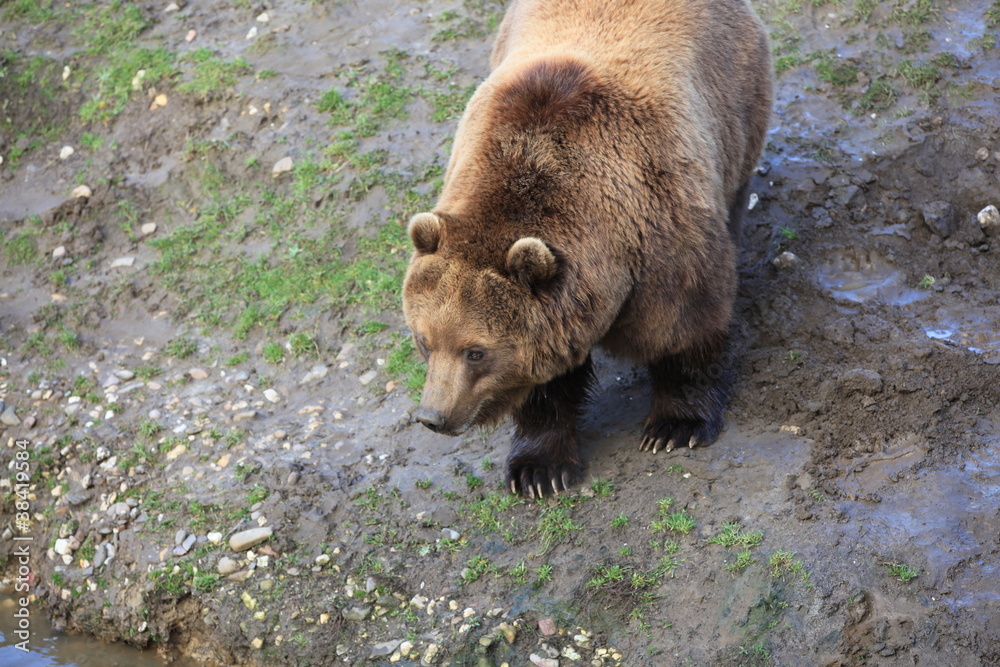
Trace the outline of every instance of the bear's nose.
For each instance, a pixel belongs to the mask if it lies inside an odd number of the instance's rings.
[[[445,417],[442,412],[420,406],[415,415],[415,419],[434,432],[440,432],[445,424]]]

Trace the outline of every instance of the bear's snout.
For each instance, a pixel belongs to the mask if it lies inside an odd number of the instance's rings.
[[[427,408],[421,405],[418,409],[415,415],[415,419],[431,430],[438,433],[443,431],[446,420],[445,415],[440,411]]]

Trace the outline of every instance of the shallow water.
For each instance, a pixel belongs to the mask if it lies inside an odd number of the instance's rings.
[[[17,620],[13,615],[18,608],[14,598],[3,595],[0,599],[0,667],[46,667],[63,666],[86,667],[160,667],[169,664],[175,667],[194,667],[201,664],[187,659],[180,659],[169,663],[152,650],[143,651],[120,644],[108,644],[88,636],[68,634],[56,631],[49,623],[44,611],[30,606],[30,628],[31,636],[26,645],[26,652],[16,646],[22,640],[14,633],[17,628]]]

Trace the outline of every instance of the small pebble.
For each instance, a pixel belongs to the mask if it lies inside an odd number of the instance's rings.
[[[273,403],[277,403],[280,399],[280,395],[274,388],[269,388],[263,392],[265,398],[269,401]]]
[[[219,561],[217,567],[217,571],[222,575],[227,575],[233,573],[239,568],[239,563],[235,560],[224,555]]]
[[[157,228],[157,224],[153,222],[142,224],[141,229],[141,234],[144,236],[148,236],[156,232]]]
[[[782,270],[796,267],[801,261],[797,255],[788,251],[784,251],[773,260],[772,263],[777,269]]]
[[[59,155],[59,160],[65,160],[72,156],[75,151],[73,147],[68,145],[61,148]]]
[[[71,197],[76,198],[84,197],[88,198],[92,196],[92,190],[86,185],[79,185],[71,192]]]
[[[191,42],[195,39],[197,35],[197,31],[193,29],[190,29],[187,33],[185,37],[185,41],[190,43]]]

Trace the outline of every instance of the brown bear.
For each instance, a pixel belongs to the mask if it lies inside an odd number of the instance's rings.
[[[762,151],[772,103],[771,65],[766,31],[746,0],[514,0],[502,22],[492,56],[492,72],[475,93],[460,121],[441,196],[433,212],[417,214],[408,225],[414,251],[404,283],[403,312],[429,370],[416,419],[438,433],[453,435],[512,416],[517,429],[506,466],[510,491],[533,496],[568,488],[582,477],[577,422],[593,379],[590,351],[595,346],[648,366],[654,390],[639,449],[655,451],[710,443],[719,433],[730,382],[723,360],[736,289],[737,248],[750,178]]]

